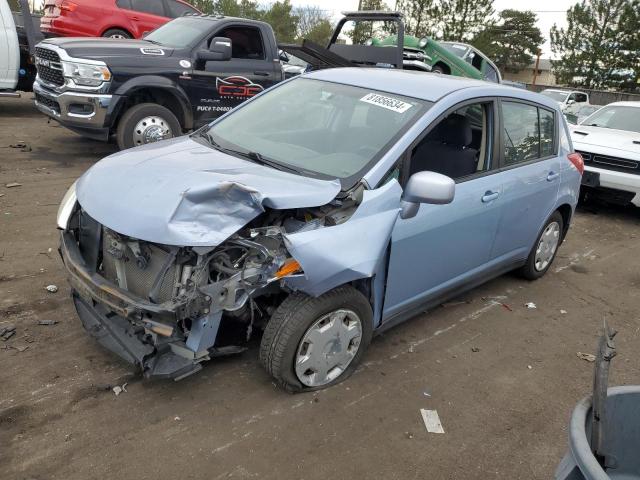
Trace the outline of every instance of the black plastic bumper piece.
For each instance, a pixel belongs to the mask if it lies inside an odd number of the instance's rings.
[[[99,304],[92,305],[75,293],[73,299],[76,310],[85,329],[92,336],[104,347],[129,363],[133,365],[147,377],[181,379],[202,369],[201,364],[193,360],[175,354],[168,348],[161,352],[157,352],[154,346],[143,342],[133,330],[133,326],[127,319],[103,309]]]

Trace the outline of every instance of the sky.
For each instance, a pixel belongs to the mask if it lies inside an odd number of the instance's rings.
[[[546,40],[542,48],[542,58],[549,58],[551,54],[549,42],[549,32],[554,23],[561,27],[566,26],[566,12],[568,8],[575,4],[579,0],[536,0],[534,5],[531,0],[494,0],[494,10],[499,11],[509,8],[519,10],[534,10],[538,17],[538,26]],[[357,10],[358,0],[290,0],[294,6],[315,5],[331,13],[336,19],[340,17],[340,11]],[[386,0],[390,7],[393,7],[393,0]]]

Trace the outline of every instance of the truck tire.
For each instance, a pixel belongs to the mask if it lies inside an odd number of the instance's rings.
[[[562,242],[563,238],[563,218],[559,211],[555,211],[548,219],[537,238],[524,266],[520,270],[520,274],[525,278],[529,280],[535,280],[541,277],[547,272],[556,256],[558,248]]]
[[[141,103],[130,108],[124,113],[119,122],[117,129],[117,142],[118,146],[121,150],[175,137],[180,136],[182,132],[180,123],[174,114],[168,109],[160,105],[152,103]]]
[[[132,37],[133,36],[126,31],[121,29],[109,29],[102,34],[102,37],[112,38],[119,39],[131,39]]]
[[[262,338],[259,353],[261,363],[281,387],[290,392],[312,391],[329,387],[346,379],[351,375],[361,360],[372,338],[372,310],[368,300],[362,293],[350,286],[341,286],[318,297],[312,297],[300,292],[291,293],[276,310],[267,325]]]
[[[444,68],[440,65],[437,65],[433,67],[431,71],[432,73],[443,74],[447,74],[447,73]]]

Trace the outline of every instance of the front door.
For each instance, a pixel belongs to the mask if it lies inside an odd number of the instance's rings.
[[[486,101],[467,105],[452,112],[427,134],[412,151],[408,175],[424,170],[440,172],[457,180],[454,201],[447,205],[421,205],[416,217],[397,220],[392,235],[383,317],[383,321],[407,309],[441,296],[454,287],[477,276],[487,268],[497,228],[503,208],[502,185],[494,167],[496,119],[496,105],[494,101]]]
[[[218,117],[278,82],[282,80],[283,74],[279,61],[268,58],[260,30],[254,27],[240,26],[229,26],[218,32],[213,37],[229,37],[232,42],[232,61],[209,61],[205,63],[194,61],[194,69],[190,79],[180,81],[188,93],[194,109],[194,122],[196,128]]]

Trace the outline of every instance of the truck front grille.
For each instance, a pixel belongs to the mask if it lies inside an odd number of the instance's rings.
[[[635,174],[640,174],[640,162],[633,160],[610,156],[597,154],[581,151],[576,151],[582,155],[585,165],[628,173]]]
[[[130,247],[125,247],[123,256],[119,259],[113,253],[112,243],[115,238],[104,228],[103,233],[103,260],[102,264],[103,268],[102,275],[111,282],[122,287],[122,283],[118,277],[118,269],[117,264],[121,263],[126,281],[126,290],[143,299],[148,299],[156,281],[167,261],[169,253],[155,245],[146,243],[144,247],[148,256],[148,262],[144,268],[140,267]],[[157,303],[162,303],[172,299],[177,281],[176,274],[176,265],[175,260],[169,267],[160,284],[160,288],[156,299]]]
[[[65,82],[62,70],[62,66],[60,62],[60,58],[57,52],[46,48],[36,47],[35,52],[37,73],[42,81],[58,86],[62,86]]]

